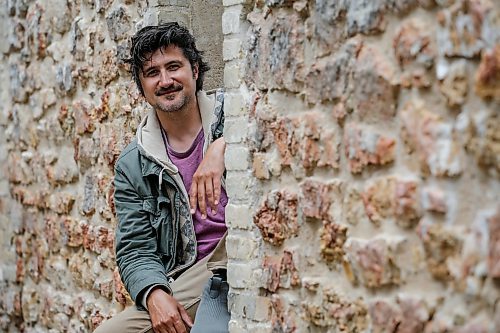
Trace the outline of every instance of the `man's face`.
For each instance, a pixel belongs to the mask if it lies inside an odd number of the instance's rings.
[[[140,80],[146,101],[157,111],[168,112],[174,112],[182,110],[195,97],[196,91],[196,80],[198,77],[198,69],[196,65],[193,69],[188,59],[184,55],[181,49],[173,44],[168,47],[156,50],[152,55],[151,60],[144,63],[142,72],[140,74]]]

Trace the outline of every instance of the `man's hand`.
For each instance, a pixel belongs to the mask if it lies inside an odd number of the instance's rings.
[[[148,296],[147,300],[147,304],[152,324],[153,329],[155,333],[187,333],[188,331],[186,325],[190,328],[193,326],[193,322],[182,305],[164,290],[158,288],[152,290]]]
[[[199,206],[203,219],[205,219],[207,215],[207,199],[213,214],[215,214],[217,210],[217,206],[219,202],[221,193],[221,179],[225,168],[224,161],[225,143],[224,138],[219,138],[212,143],[208,148],[203,159],[194,175],[189,193],[190,197],[190,202],[191,214],[195,213],[197,205]]]

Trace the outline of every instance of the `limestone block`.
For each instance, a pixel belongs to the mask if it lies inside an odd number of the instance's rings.
[[[226,246],[227,251],[229,259],[237,259],[246,261],[257,258],[258,249],[259,243],[254,239],[252,239],[253,234],[244,234],[240,235],[232,234],[227,237]]]
[[[241,229],[245,230],[252,229],[254,226],[250,209],[247,205],[239,205],[233,204],[231,198],[230,201],[226,207],[225,218],[226,216],[226,224],[231,228]]]

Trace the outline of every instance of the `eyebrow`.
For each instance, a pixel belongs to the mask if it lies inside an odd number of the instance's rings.
[[[175,64],[181,64],[183,63],[179,60],[173,60],[168,62],[163,66],[169,66]],[[151,69],[155,69],[156,68],[160,66],[158,65],[154,65],[147,67],[149,66],[145,65],[143,67],[143,72],[145,72]]]

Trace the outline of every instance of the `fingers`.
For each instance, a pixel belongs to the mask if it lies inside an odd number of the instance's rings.
[[[204,182],[202,181],[200,181],[200,186],[198,186],[197,191],[197,202],[200,209],[202,219],[205,219],[206,217],[206,202],[205,189]]]
[[[212,211],[212,215],[216,213],[216,208],[214,192],[213,179],[213,177],[207,177],[205,180],[205,189],[208,202]]]
[[[220,177],[215,177],[213,180],[214,201],[215,211],[214,213],[216,213],[216,208],[219,203],[220,199],[221,191],[221,181]]]
[[[186,325],[190,328],[193,326],[193,322],[191,318],[187,312],[182,305],[179,305],[179,312],[180,314],[182,319]]]
[[[169,315],[162,318],[152,326],[155,333],[187,333],[186,325],[183,323],[185,322],[184,315],[180,313],[175,313]],[[190,327],[188,323],[189,328],[192,326],[192,321],[190,321]],[[185,314],[189,317],[189,315]]]
[[[182,318],[180,314],[176,314],[172,319],[173,319],[173,323],[174,329],[172,332],[179,333],[187,333],[187,331]]]
[[[190,213],[193,214],[195,213],[197,205],[197,182],[194,177],[193,179],[189,193],[190,209]]]

